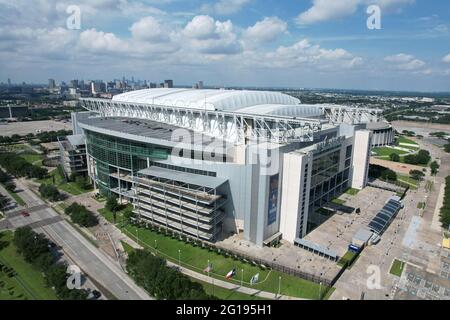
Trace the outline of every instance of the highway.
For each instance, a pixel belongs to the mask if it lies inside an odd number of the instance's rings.
[[[25,217],[19,214],[14,214],[8,215],[8,221],[13,229],[27,225],[31,225],[35,231],[44,233],[58,245],[62,248],[62,250],[71,260],[76,262],[79,268],[85,272],[90,278],[94,279],[115,296],[118,300],[150,300],[152,299],[142,288],[138,287],[130,277],[121,269],[119,264],[102,252],[91,243],[66,221],[60,218],[57,212],[50,207],[46,206],[45,202],[27,188],[22,181],[16,180],[17,188],[22,190],[18,193],[28,206],[30,215],[29,217]]]

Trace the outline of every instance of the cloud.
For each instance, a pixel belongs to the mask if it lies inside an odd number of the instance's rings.
[[[320,22],[325,21],[336,19],[348,16],[356,12],[359,4],[360,0],[344,0],[340,1],[330,0],[313,0],[313,6],[306,11],[302,13],[296,18],[296,22],[301,25],[312,24]]]
[[[450,54],[449,54],[443,58],[442,61],[445,63],[450,63]]]
[[[95,29],[88,29],[90,30],[83,31],[80,35],[79,41],[79,45],[84,49],[93,52],[102,53],[102,54],[114,52],[126,52],[130,49],[128,43],[122,40],[112,33],[106,33],[102,31],[98,31]]]
[[[181,40],[192,49],[195,51],[207,54],[234,54],[238,53],[243,49],[241,44],[237,39],[237,35],[234,33],[232,21],[228,20],[223,22],[214,20],[211,16],[204,15],[195,16],[185,27],[180,36],[184,36],[185,38]]]
[[[385,57],[384,60],[385,61],[393,65],[396,69],[404,71],[417,71],[421,69],[426,66],[425,62],[409,54],[400,53],[400,54],[393,55]]]
[[[231,15],[236,13],[240,11],[244,6],[248,4],[252,0],[219,0],[218,2],[211,4],[204,4],[200,9],[201,12],[209,14],[226,15]]]
[[[257,22],[252,26],[246,29],[244,33],[244,38],[248,41],[252,42],[261,43],[269,42],[275,40],[278,36],[282,34],[287,33],[288,26],[286,22],[282,20],[277,17],[267,17],[262,20]]]
[[[133,24],[130,28],[133,38],[140,40],[155,42],[164,42],[169,41],[169,31],[164,28],[156,18],[149,16],[141,19]]]
[[[362,58],[354,55],[342,48],[331,49],[327,49],[315,44],[311,44],[309,40],[303,39],[290,46],[280,46],[275,51],[263,53],[256,51],[248,54],[246,61],[253,62],[262,66],[273,68],[303,68],[332,71],[353,68],[362,64],[363,60]]]
[[[361,6],[377,5],[386,12],[398,12],[404,6],[412,4],[416,1],[414,0],[338,0],[340,1],[332,0],[313,0],[312,6],[307,10],[299,14],[295,20],[300,25],[306,25],[344,18],[353,15]]]

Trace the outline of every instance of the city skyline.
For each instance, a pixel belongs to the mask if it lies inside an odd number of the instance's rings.
[[[110,0],[78,1],[80,12],[80,30],[70,30],[67,24],[71,11],[69,2],[48,0],[30,6],[23,1],[12,3],[1,0],[0,46],[0,81],[6,82],[9,77],[17,82],[45,83],[50,77],[58,81],[66,79],[112,79],[121,73],[143,79],[176,79],[176,83],[188,85],[201,79],[213,86],[283,87],[418,91],[428,92],[449,91],[450,86],[449,9],[447,1],[436,0],[432,6],[424,0],[350,0],[335,2],[326,0],[288,1],[275,5],[275,1],[234,0],[226,3],[220,0],[214,2],[202,1],[114,1]],[[367,25],[367,9],[370,4],[377,4],[381,10],[381,30],[368,30]]]

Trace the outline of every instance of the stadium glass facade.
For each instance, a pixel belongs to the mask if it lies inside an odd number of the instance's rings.
[[[95,181],[102,193],[109,194],[111,190],[118,188],[125,190],[130,190],[132,182],[129,178],[135,176],[138,171],[147,168],[150,160],[166,160],[171,151],[169,148],[165,149],[160,146],[156,146],[149,144],[141,143],[120,138],[85,130],[87,150],[90,159],[93,163],[95,170]]]

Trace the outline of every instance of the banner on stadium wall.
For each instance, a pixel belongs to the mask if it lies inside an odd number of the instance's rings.
[[[269,192],[268,216],[268,224],[269,226],[276,222],[277,218],[278,205],[279,187],[279,174],[270,177]]]

